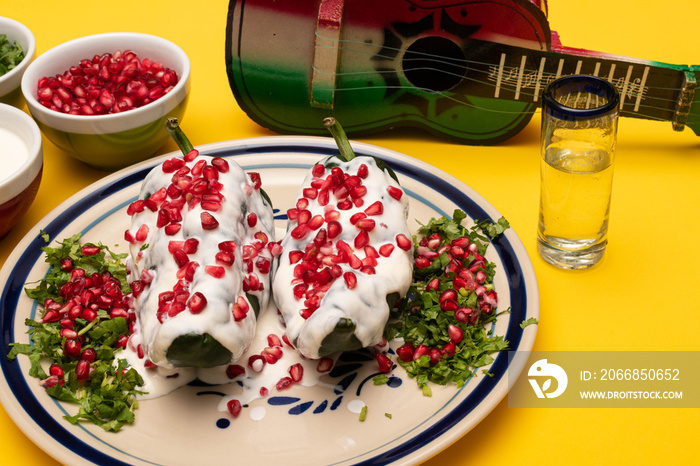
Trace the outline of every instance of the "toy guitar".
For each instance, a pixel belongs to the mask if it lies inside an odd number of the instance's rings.
[[[566,74],[586,74],[600,76],[612,82],[620,92],[622,116],[669,121],[678,132],[687,126],[700,133],[700,104],[694,93],[700,66],[678,66],[563,47],[548,25],[545,0],[231,0],[229,5],[226,52],[228,80],[239,104],[255,122],[278,133],[325,135],[321,120],[329,115],[341,120],[348,135],[355,136],[402,126],[418,127],[466,144],[495,144],[517,134],[529,121],[540,104],[541,93],[549,82]]]

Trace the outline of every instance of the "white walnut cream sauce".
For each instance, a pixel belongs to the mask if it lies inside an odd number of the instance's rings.
[[[360,157],[339,165],[345,173],[368,171],[361,184],[367,187],[367,193],[339,216],[329,215],[341,225],[343,232],[331,242],[342,240],[354,247],[354,238],[359,231],[349,218],[377,202],[382,204],[381,213],[376,213],[376,204],[367,217],[375,221],[375,228],[368,232],[368,244],[376,249],[391,243],[375,261],[366,259],[367,254],[364,247],[354,252],[358,259],[374,264],[374,273],[370,275],[347,264],[339,264],[343,271],[354,273],[358,281],[351,291],[342,277],[333,281],[321,300],[319,308],[314,312],[317,329],[306,332],[304,338],[297,338],[306,321],[299,313],[305,304],[294,296],[293,288],[298,282],[288,255],[289,250],[303,250],[305,241],[292,239],[289,234],[297,222],[290,222],[287,233],[278,230],[276,237],[282,239],[283,253],[279,258],[279,269],[273,271],[276,303],[264,292],[259,316],[246,350],[233,364],[212,368],[170,367],[166,364],[154,366],[146,352],[137,348],[144,343],[145,329],[143,311],[139,314],[132,338],[125,352],[127,360],[145,379],[143,400],[162,396],[196,379],[211,384],[237,382],[220,401],[218,410],[232,412],[231,404],[246,405],[257,399],[281,392],[295,384],[311,386],[321,383],[321,376],[330,371],[334,362],[331,356],[317,359],[303,355],[302,347],[295,349],[289,342],[294,338],[306,348],[318,348],[323,337],[324,326],[332,331],[341,309],[342,315],[357,323],[357,335],[366,346],[384,347],[382,334],[389,312],[385,295],[396,291],[403,295],[410,285],[412,268],[412,247],[398,247],[396,238],[400,235],[409,242],[410,235],[406,223],[408,211],[407,197],[395,181],[375,164],[372,158]],[[331,193],[328,202],[310,199],[307,208],[314,216],[336,210],[339,200]],[[157,259],[158,274],[175,273],[179,269],[166,247]],[[154,192],[169,183],[169,177],[154,170],[157,174],[144,180],[143,193]],[[130,232],[134,236],[141,224],[154,225],[156,213],[145,214],[143,222],[133,224]],[[303,198],[304,190],[318,183],[317,171],[308,176],[300,190],[299,198]],[[141,252],[141,244],[133,243],[130,253],[141,261],[153,244]],[[190,319],[177,323],[180,333],[192,330]],[[276,305],[291,310],[286,322]],[[137,274],[149,267],[132,265],[129,270]],[[251,409],[251,418],[258,420],[264,418],[264,412],[256,412],[254,417]],[[154,312],[152,308],[147,318],[154,327]],[[271,248],[272,255],[276,257],[282,250]],[[184,226],[178,240],[184,241]],[[261,213],[260,206],[249,211]],[[225,217],[232,224],[235,216]],[[327,222],[316,230],[328,228]],[[325,320],[322,309],[328,309]],[[190,260],[206,260],[197,256]],[[292,330],[297,337],[288,337]],[[221,238],[216,238],[210,243],[215,244]],[[390,195],[387,186],[392,186]]]
[[[378,167],[374,158],[361,156],[346,162],[339,161],[336,168],[325,168],[328,159],[317,164],[307,176],[299,192],[295,208],[289,211],[288,231],[281,243],[284,252],[278,259],[279,265],[273,277],[273,297],[286,323],[286,335],[304,357],[319,358],[319,349],[325,337],[332,332],[340,319],[349,319],[356,324],[355,335],[364,347],[380,344],[390,311],[386,298],[391,292],[404,296],[412,281],[412,246],[407,224],[408,201],[398,183],[384,170]]]

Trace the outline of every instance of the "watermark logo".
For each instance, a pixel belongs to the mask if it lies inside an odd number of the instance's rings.
[[[536,378],[529,378],[528,380],[538,398],[555,398],[559,396],[565,391],[568,384],[568,378],[566,372],[559,366],[555,364],[547,362],[547,359],[540,359],[533,364],[529,369],[527,376]],[[556,380],[556,390],[549,392],[552,384],[552,379]],[[539,384],[537,378],[542,378],[546,377],[541,386]]]

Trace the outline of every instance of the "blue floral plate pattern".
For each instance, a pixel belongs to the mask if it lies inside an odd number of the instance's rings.
[[[333,382],[310,387],[301,386],[255,401],[258,417],[242,415],[233,420],[217,407],[228,386],[206,387],[190,384],[164,397],[141,401],[134,424],[114,434],[91,425],[73,426],[61,418],[73,409],[50,398],[27,372],[29,364],[24,356],[13,362],[0,356],[0,401],[14,421],[35,443],[62,463],[74,465],[135,465],[248,464],[349,465],[418,464],[446,448],[480,422],[507,394],[510,380],[523,369],[510,362],[506,351],[499,354],[488,369],[492,376],[479,373],[461,388],[433,386],[433,397],[425,397],[400,367],[395,369],[387,385],[375,386],[371,379],[377,367],[363,351],[343,355],[329,377]],[[36,315],[37,307],[23,292],[24,284],[42,279],[48,269],[43,257],[40,230],[47,232],[52,240],[59,240],[82,231],[85,241],[98,241],[125,252],[123,233],[130,223],[124,209],[136,197],[146,173],[170,154],[115,172],[71,197],[48,215],[17,246],[0,272],[0,351],[7,354],[11,342],[29,342],[24,319]],[[281,213],[289,208],[308,169],[317,161],[337,151],[331,138],[297,137],[266,137],[216,143],[197,147],[202,153],[232,158],[248,171],[260,172],[264,188]],[[353,143],[356,152],[382,158],[394,169],[410,199],[409,226],[414,229],[432,217],[451,215],[455,208],[463,209],[472,220],[498,219],[501,215],[483,198],[459,180],[419,160],[369,144]],[[517,234],[511,228],[490,245],[487,257],[498,265],[495,284],[499,297],[499,308],[512,310],[499,318],[492,331],[508,340],[511,351],[530,351],[534,343],[537,325],[520,328],[520,322],[539,316],[539,294],[532,264]],[[367,419],[361,423],[352,405],[358,401],[368,406]]]

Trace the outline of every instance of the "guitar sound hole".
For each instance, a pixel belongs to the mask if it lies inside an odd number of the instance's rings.
[[[402,60],[402,66],[406,77],[411,84],[417,88],[435,92],[441,92],[449,90],[459,84],[465,76],[467,63],[464,53],[458,45],[451,40],[441,37],[426,37],[417,40],[407,48]]]

